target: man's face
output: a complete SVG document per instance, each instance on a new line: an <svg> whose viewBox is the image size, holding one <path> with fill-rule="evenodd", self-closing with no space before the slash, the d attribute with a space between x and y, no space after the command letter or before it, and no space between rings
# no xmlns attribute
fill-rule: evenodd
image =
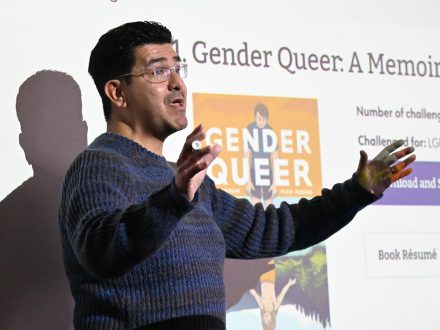
<svg viewBox="0 0 440 330"><path fill-rule="evenodd" d="M149 70L144 77L131 77L131 83L126 85L124 89L126 94L127 110L131 111L130 125L138 132L152 136L163 141L167 137L171 134L184 128L187 126L186 109L186 100L187 92L186 87L181 77L172 69L168 81L158 83L148 82L154 78L153 70ZM146 69L167 65L172 67L181 60L180 59L170 44L147 44L137 48L135 52L135 61L131 73L136 74L143 72Z"/></svg>
<svg viewBox="0 0 440 330"><path fill-rule="evenodd" d="M258 112L256 114L256 123L257 127L262 128L264 128L267 122L267 118L263 116Z"/></svg>

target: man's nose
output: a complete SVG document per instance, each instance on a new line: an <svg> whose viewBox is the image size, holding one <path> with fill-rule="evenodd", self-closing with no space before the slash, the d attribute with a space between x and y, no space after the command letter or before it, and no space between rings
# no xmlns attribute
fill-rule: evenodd
<svg viewBox="0 0 440 330"><path fill-rule="evenodd" d="M168 83L169 90L181 90L186 88L185 83L184 83L182 78L175 70L171 70L169 78Z"/></svg>

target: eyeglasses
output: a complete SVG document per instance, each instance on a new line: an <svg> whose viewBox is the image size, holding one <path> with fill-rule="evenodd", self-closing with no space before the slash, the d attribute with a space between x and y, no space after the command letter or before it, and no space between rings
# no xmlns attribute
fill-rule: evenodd
<svg viewBox="0 0 440 330"><path fill-rule="evenodd" d="M171 70L173 70L183 79L187 77L187 63L177 63L173 66L165 65L146 69L139 74L135 74L129 73L118 76L117 78L130 77L142 77L145 81L153 83L159 83L163 82L168 81L171 74Z"/></svg>

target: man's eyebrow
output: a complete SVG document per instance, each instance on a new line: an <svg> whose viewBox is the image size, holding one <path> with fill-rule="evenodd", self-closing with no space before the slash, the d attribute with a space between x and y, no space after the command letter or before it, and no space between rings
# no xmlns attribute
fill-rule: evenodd
<svg viewBox="0 0 440 330"><path fill-rule="evenodd" d="M166 59L168 58L162 57L158 58L153 58L148 61L147 66L151 66L149 65L160 62L164 62L168 60ZM174 56L173 58L176 62L180 62L181 60L180 56Z"/></svg>

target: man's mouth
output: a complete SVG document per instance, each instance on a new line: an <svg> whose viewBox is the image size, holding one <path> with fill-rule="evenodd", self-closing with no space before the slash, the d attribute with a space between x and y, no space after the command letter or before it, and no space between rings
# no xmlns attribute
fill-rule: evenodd
<svg viewBox="0 0 440 330"><path fill-rule="evenodd" d="M180 96L175 96L170 99L168 103L172 106L177 108L178 109L185 109L185 99L183 96L179 95Z"/></svg>
<svg viewBox="0 0 440 330"><path fill-rule="evenodd" d="M184 104L184 99L182 98L175 98L177 99L173 99L171 102L171 104L179 106L183 106Z"/></svg>

